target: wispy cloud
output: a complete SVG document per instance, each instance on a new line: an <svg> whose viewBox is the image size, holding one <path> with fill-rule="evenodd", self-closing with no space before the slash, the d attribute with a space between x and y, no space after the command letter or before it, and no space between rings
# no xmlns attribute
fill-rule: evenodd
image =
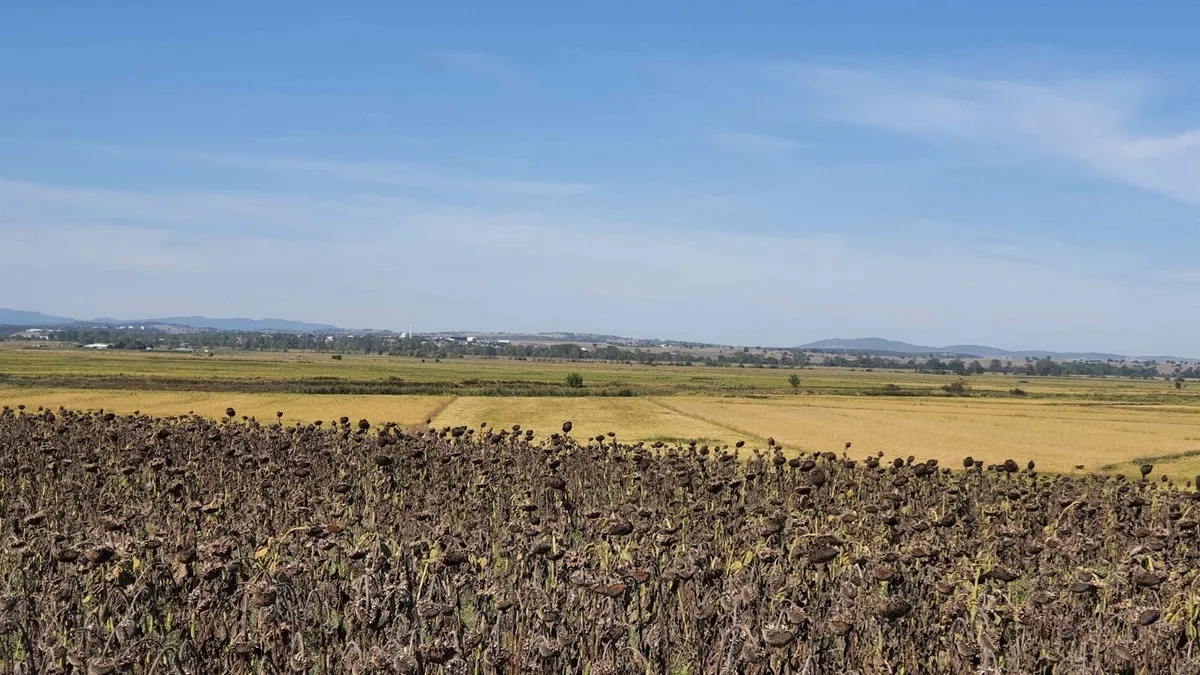
<svg viewBox="0 0 1200 675"><path fill-rule="evenodd" d="M392 115L374 110L359 110L354 113L357 117L375 124L383 124L392 120Z"/></svg>
<svg viewBox="0 0 1200 675"><path fill-rule="evenodd" d="M233 154L198 153L195 157L243 168L266 171L311 173L347 180L440 190L486 191L550 197L564 197L578 195L598 189L595 184L506 178L482 178L461 176L431 167L398 162L368 161L349 161L296 157L275 157Z"/></svg>
<svg viewBox="0 0 1200 675"><path fill-rule="evenodd" d="M1148 115L1155 90L1151 82L1136 78L1090 78L1050 80L972 78L903 69L844 69L792 65L772 69L773 74L817 101L824 115L832 120L921 137L1012 148L1030 155L1053 158L1085 169L1096 175L1193 204L1200 204L1200 127L1150 133Z"/></svg>
<svg viewBox="0 0 1200 675"><path fill-rule="evenodd" d="M1200 285L1200 269L1177 269L1169 270L1155 270L1148 273L1151 278L1193 286Z"/></svg>
<svg viewBox="0 0 1200 675"><path fill-rule="evenodd" d="M799 143L779 136L761 133L734 131L713 133L710 137L713 142L722 147L733 151L754 156L777 157L788 153L800 147Z"/></svg>
<svg viewBox="0 0 1200 675"><path fill-rule="evenodd" d="M520 71L511 65L507 60L495 55L481 52L460 50L428 50L420 53L421 57L432 64L495 79L512 79L520 76Z"/></svg>
<svg viewBox="0 0 1200 675"><path fill-rule="evenodd" d="M1116 280L1084 267L929 243L911 247L831 236L696 231L685 237L651 223L631 222L619 226L572 211L539 213L435 207L385 197L345 196L324 198L268 193L155 192L93 189L12 181L0 183L0 232L0 284L23 288L25 303L80 315L165 313L276 314L348 325L452 327L465 325L517 330L571 329L747 343L792 344L836 334L892 334L915 341L969 342L984 339L1008 345L1112 350L1186 351L1186 339L1200 324L1173 310L1190 302L1192 287L1159 279ZM1102 344L1077 344L1079 334L1103 335ZM1113 305L1128 319L1115 327L1109 318ZM936 305L913 302L940 288ZM223 231L196 224L225 223ZM44 275L48 258L57 272Z"/></svg>
<svg viewBox="0 0 1200 675"><path fill-rule="evenodd" d="M0 179L0 228L20 226L37 227L108 225L196 231L222 237L227 231L253 228L267 237L332 232L329 224L350 222L375 223L381 211L410 203L398 198L385 198L362 195L342 195L331 197L248 191L216 191L186 190L134 191L48 184Z"/></svg>
<svg viewBox="0 0 1200 675"><path fill-rule="evenodd" d="M442 191L502 193L521 196L570 197L598 190L601 186L591 183L504 177L477 177L431 166L404 162L360 160L340 160L312 157L216 152L189 150L111 147L106 150L114 153L180 161L203 162L254 171L278 174L305 174L364 184L385 185Z"/></svg>

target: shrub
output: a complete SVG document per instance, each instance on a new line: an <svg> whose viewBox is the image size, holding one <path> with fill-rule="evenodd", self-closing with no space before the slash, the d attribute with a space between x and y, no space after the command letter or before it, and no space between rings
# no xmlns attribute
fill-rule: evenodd
<svg viewBox="0 0 1200 675"><path fill-rule="evenodd" d="M577 372L571 372L566 377L566 384L572 388L581 388L585 385L581 374Z"/></svg>
<svg viewBox="0 0 1200 675"><path fill-rule="evenodd" d="M1014 396L1026 396L1027 392L1020 388L1015 388L1010 390L1010 394Z"/></svg>
<svg viewBox="0 0 1200 675"><path fill-rule="evenodd" d="M343 356L340 354L335 354L331 356L332 361L333 360L342 360Z"/></svg>
<svg viewBox="0 0 1200 675"><path fill-rule="evenodd" d="M800 377L794 373L788 376L788 381L790 385L793 390L799 390L801 382Z"/></svg>
<svg viewBox="0 0 1200 675"><path fill-rule="evenodd" d="M958 396L964 396L969 394L971 388L961 379L941 387L943 391L951 395Z"/></svg>

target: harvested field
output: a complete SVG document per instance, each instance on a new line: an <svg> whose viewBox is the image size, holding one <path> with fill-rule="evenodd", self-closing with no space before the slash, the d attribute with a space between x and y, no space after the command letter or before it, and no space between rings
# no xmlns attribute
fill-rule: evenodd
<svg viewBox="0 0 1200 675"><path fill-rule="evenodd" d="M277 412L282 412L285 423L310 422L320 419L331 420L343 415L389 420L405 425L421 424L449 401L450 397L408 396L268 394L119 390L8 389L0 388L0 406L24 404L32 408L40 406L51 409L62 407L83 410L103 410L126 414L138 411L149 415L168 416L193 413L213 418L220 418L228 406L265 422L275 420Z"/></svg>
<svg viewBox="0 0 1200 675"><path fill-rule="evenodd" d="M1195 475L1200 462L1185 453L1200 448L1200 407L961 398L935 399L904 399L877 397L826 397L807 399L783 398L770 400L676 397L659 402L698 419L725 421L756 435L772 435L788 450L840 450L848 440L861 452L885 452L889 457L915 455L952 463L965 454L998 463L1010 458L1033 458L1045 471L1070 472L1079 464L1089 471L1121 471L1134 476L1140 462L1161 460L1159 469L1183 481Z"/></svg>
<svg viewBox="0 0 1200 675"><path fill-rule="evenodd" d="M1017 457L1035 459L1044 470L1069 473L1082 464L1086 471L1120 472L1133 476L1141 462L1156 462L1160 472L1182 481L1200 472L1200 406L976 398L972 397L914 398L822 396L781 396L766 398L708 397L481 397L265 394L81 389L0 388L0 405L142 412L157 415L199 414L219 418L228 406L265 421L282 411L287 422L350 417L393 421L405 426L418 425L433 416L435 426L458 425L476 426L483 421L506 427L517 424L543 433L570 418L584 436L613 432L624 441L698 441L712 443L777 439L789 456L798 451L839 451L850 441L857 452L884 452L887 457L917 455L952 462L964 452L993 463Z"/></svg>
<svg viewBox="0 0 1200 675"><path fill-rule="evenodd" d="M551 432L565 420L571 420L575 426L575 436L592 437L610 432L615 432L619 441L682 442L697 440L703 443L731 444L751 438L723 425L720 419L698 421L657 404L651 400L639 398L588 399L475 397L462 397L447 406L434 421L435 426L464 425L474 427L485 421L502 428L517 424L537 432Z"/></svg>

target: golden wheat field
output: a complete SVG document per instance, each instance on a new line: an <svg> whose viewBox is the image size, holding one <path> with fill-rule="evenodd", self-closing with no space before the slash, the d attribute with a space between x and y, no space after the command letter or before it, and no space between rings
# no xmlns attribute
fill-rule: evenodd
<svg viewBox="0 0 1200 675"><path fill-rule="evenodd" d="M572 419L580 435L592 436L612 430L625 440L698 439L702 442L760 441L771 436L788 451L839 451L850 441L852 457L883 451L888 457L914 455L956 465L966 455L991 462L1034 459L1043 470L1069 473L1080 463L1088 469L1134 473L1142 461L1158 461L1161 472L1183 479L1193 477L1200 468L1200 457L1187 454L1200 447L1200 408L1187 406L1106 404L959 398L931 399L823 396L752 399L705 397L678 397L647 399L600 399L458 398L434 420L438 425L476 424L483 421L506 426L514 423L540 430L553 430L562 419Z"/></svg>
<svg viewBox="0 0 1200 675"><path fill-rule="evenodd" d="M837 450L852 441L851 457L882 450L889 456L915 455L922 458L934 458L953 466L966 455L992 462L1034 459L1042 470L1068 472L1083 464L1088 471L1101 470L1135 473L1141 461L1158 462L1161 471L1181 478L1194 476L1200 463L1186 454L1200 447L1200 408L1189 406L1117 404L1036 400L961 398L892 399L879 397L824 397L759 400L678 397L661 403L695 418L726 421L749 434L773 436L791 450Z"/></svg>
<svg viewBox="0 0 1200 675"><path fill-rule="evenodd" d="M120 390L82 389L0 389L0 406L41 406L54 409L61 407L83 410L103 410L124 414L136 411L157 416L169 416L192 412L214 418L222 416L228 407L234 408L238 415L252 416L262 420L274 420L277 412L284 412L283 420L288 423L336 419L343 415L409 425L421 424L452 399L448 397L417 396L324 395Z"/></svg>
<svg viewBox="0 0 1200 675"><path fill-rule="evenodd" d="M564 420L572 420L578 437L615 432L622 441L695 441L721 445L741 440L762 444L772 436L789 451L839 451L850 441L852 458L882 451L889 457L914 455L956 465L966 454L989 462L1034 459L1042 470L1070 473L1078 464L1090 471L1118 471L1132 475L1140 462L1153 461L1159 473L1185 480L1200 472L1200 406L1108 403L1080 401L967 398L901 398L838 396L786 396L770 398L696 397L619 398L384 396L14 388L0 390L0 404L91 409L170 415L190 412L217 417L228 407L263 420L283 411L285 421L331 420L342 415L417 426L432 417L436 426L490 424L495 427L518 425L545 435L557 429Z"/></svg>
<svg viewBox="0 0 1200 675"><path fill-rule="evenodd" d="M650 441L681 442L696 440L701 443L731 444L739 440L752 440L754 436L743 434L724 426L720 420L695 419L659 404L654 399L640 398L544 398L522 397L459 397L444 408L434 421L437 426L458 425L477 426L484 422L500 427L508 427L514 424L543 433L555 432L565 420L571 420L574 426L573 435L580 438L615 432L619 441Z"/></svg>

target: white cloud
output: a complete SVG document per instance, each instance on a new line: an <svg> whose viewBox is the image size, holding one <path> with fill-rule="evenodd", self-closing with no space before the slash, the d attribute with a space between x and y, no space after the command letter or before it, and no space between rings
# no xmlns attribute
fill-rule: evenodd
<svg viewBox="0 0 1200 675"><path fill-rule="evenodd" d="M1200 127L1168 132L1145 132L1152 90L1146 82L1131 78L1100 78L1044 81L967 78L917 71L889 69L848 69L789 66L772 71L819 102L824 114L833 120L925 137L1008 147L1036 156L1048 157L1080 166L1097 175L1192 204L1200 204Z"/></svg>
<svg viewBox="0 0 1200 675"><path fill-rule="evenodd" d="M1149 278L1193 286L1200 285L1200 269L1167 269L1163 270L1153 270L1148 273Z"/></svg>
<svg viewBox="0 0 1200 675"><path fill-rule="evenodd" d="M714 142L727 149L749 155L774 157L786 154L800 147L799 143L774 135L758 133L732 131L714 133L711 137Z"/></svg>
<svg viewBox="0 0 1200 675"><path fill-rule="evenodd" d="M350 222L374 225L387 208L411 208L411 203L401 199L359 195L324 197L256 192L209 192L189 190L133 191L53 185L0 178L0 228L13 225L52 227L68 224L149 227L182 231L206 231L216 236L229 230L251 228L270 234L309 234L332 233L331 224Z"/></svg>
<svg viewBox="0 0 1200 675"><path fill-rule="evenodd" d="M605 224L580 215L520 213L425 207L386 197L311 198L278 194L148 193L0 182L0 285L22 289L21 300L31 308L76 316L173 314L272 315L353 326L460 329L575 330L782 346L835 335L883 334L916 342L987 342L1012 347L1190 353L1186 336L1200 329L1200 320L1176 311L1190 302L1189 288L1158 279L1115 280L1083 266L925 243L907 250L881 241L709 231L684 234L645 223ZM273 226L212 231L198 223L247 223L262 218ZM1122 322L1111 321L1113 307L1121 307Z"/></svg>
<svg viewBox="0 0 1200 675"><path fill-rule="evenodd" d="M286 158L225 154L205 154L204 158L229 165L266 171L310 173L343 179L428 189L482 191L534 196L561 197L578 195L598 189L595 184L502 178L479 178L454 175L433 168L397 162L343 161L308 158Z"/></svg>
<svg viewBox="0 0 1200 675"><path fill-rule="evenodd" d="M519 71L506 60L498 56L481 52L461 50L428 50L420 53L421 57L434 64L455 69L490 78L510 80L519 77Z"/></svg>
<svg viewBox="0 0 1200 675"><path fill-rule="evenodd" d="M569 197L599 190L599 185L581 182L532 180L523 178L469 176L434 167L404 162L359 160L351 161L309 157L260 155L256 154L163 149L108 147L107 152L132 156L210 163L247 170L277 174L305 174L346 181L430 190L484 192L522 196Z"/></svg>

